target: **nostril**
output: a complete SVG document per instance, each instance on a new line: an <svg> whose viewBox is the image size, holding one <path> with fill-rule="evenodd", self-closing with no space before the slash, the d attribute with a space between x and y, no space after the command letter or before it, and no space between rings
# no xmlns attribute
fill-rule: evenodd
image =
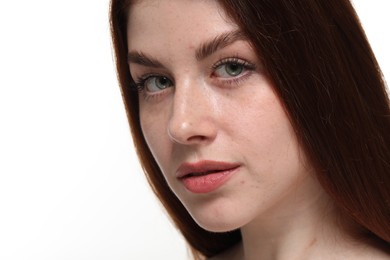
<svg viewBox="0 0 390 260"><path fill-rule="evenodd" d="M191 145L203 143L207 142L215 138L216 131L215 126L210 126L210 123L203 119L202 121L197 124L192 123L187 121L180 124L174 124L172 121L169 125L167 130L169 138L174 142L180 144ZM202 119L197 119L200 120Z"/></svg>
<svg viewBox="0 0 390 260"><path fill-rule="evenodd" d="M207 137L200 135L196 135L198 136L192 136L189 138L188 139L189 142L197 142L195 141L203 142L208 139L207 138Z"/></svg>
<svg viewBox="0 0 390 260"><path fill-rule="evenodd" d="M173 142L188 145L193 145L197 143L204 143L205 141L214 139L216 132L215 118L213 113L207 108L211 107L204 103L201 107L198 101L195 105L194 101L205 100L203 99L198 99L188 97L189 93L185 92L181 92L182 95L178 95L181 93L176 93L175 99L167 127L168 136Z"/></svg>

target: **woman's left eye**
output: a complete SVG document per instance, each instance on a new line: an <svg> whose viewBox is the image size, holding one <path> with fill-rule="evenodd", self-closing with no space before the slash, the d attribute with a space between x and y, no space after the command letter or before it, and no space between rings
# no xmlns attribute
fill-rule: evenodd
<svg viewBox="0 0 390 260"><path fill-rule="evenodd" d="M213 72L214 76L222 78L231 78L239 76L243 73L248 70L252 70L254 69L254 65L252 65L244 61L236 59L232 60L224 60L217 64L213 67L214 71Z"/></svg>

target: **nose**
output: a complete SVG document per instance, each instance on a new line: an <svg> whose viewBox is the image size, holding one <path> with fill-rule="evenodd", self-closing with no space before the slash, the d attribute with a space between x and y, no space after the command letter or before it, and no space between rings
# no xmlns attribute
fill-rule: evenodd
<svg viewBox="0 0 390 260"><path fill-rule="evenodd" d="M209 93L206 86L188 81L179 85L176 83L175 91L173 99L172 108L168 126L168 134L171 140L175 143L186 145L206 144L214 140L217 134L217 128L215 120L215 106Z"/></svg>

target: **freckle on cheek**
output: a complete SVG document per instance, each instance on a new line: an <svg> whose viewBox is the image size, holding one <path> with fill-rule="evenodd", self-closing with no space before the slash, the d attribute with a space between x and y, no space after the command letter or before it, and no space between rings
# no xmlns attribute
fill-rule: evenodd
<svg viewBox="0 0 390 260"><path fill-rule="evenodd" d="M240 184L243 185L246 183L245 181L241 181Z"/></svg>

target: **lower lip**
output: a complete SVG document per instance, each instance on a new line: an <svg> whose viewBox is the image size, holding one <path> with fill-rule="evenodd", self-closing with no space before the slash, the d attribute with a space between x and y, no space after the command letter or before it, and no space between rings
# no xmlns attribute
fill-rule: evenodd
<svg viewBox="0 0 390 260"><path fill-rule="evenodd" d="M193 193L209 193L217 189L230 179L230 177L238 170L238 166L237 168L230 169L228 170L210 174L199 176L197 176L185 177L181 179L186 189Z"/></svg>

